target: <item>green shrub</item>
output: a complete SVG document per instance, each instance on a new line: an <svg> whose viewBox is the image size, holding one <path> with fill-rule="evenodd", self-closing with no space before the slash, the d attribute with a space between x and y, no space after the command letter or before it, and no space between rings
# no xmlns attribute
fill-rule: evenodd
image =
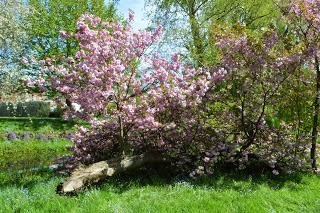
<svg viewBox="0 0 320 213"><path fill-rule="evenodd" d="M0 116L7 117L15 116L14 115L14 107L12 103L0 103Z"/></svg>
<svg viewBox="0 0 320 213"><path fill-rule="evenodd" d="M31 101L29 102L20 102L15 105L11 103L0 103L0 117L10 117L14 116L19 117L48 117L50 113L50 103L41 101Z"/></svg>
<svg viewBox="0 0 320 213"><path fill-rule="evenodd" d="M35 167L47 166L52 164L54 159L55 159L69 153L65 147L71 143L69 141L63 140L48 142L45 143L37 140L29 140L28 142L24 141L14 141L10 142L6 141L0 142L0 171L12 171L24 169L31 169Z"/></svg>
<svg viewBox="0 0 320 213"><path fill-rule="evenodd" d="M59 105L52 110L51 111L49 115L49 117L56 118L61 118L63 115L65 108L60 105Z"/></svg>

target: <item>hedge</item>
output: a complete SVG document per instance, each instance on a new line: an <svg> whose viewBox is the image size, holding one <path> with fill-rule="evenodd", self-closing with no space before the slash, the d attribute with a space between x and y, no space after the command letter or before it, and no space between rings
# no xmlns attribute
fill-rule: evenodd
<svg viewBox="0 0 320 213"><path fill-rule="evenodd" d="M0 103L0 117L49 117L50 113L50 104L49 102L37 101L31 101L29 102L20 102L15 105L12 103Z"/></svg>

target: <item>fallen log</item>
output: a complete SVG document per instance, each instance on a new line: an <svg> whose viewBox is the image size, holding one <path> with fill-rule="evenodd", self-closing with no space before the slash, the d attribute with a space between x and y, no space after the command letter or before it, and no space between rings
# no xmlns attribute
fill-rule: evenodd
<svg viewBox="0 0 320 213"><path fill-rule="evenodd" d="M166 160L162 158L158 154L152 153L147 153L145 154L135 156L98 162L92 164L88 166L80 166L72 172L70 177L65 181L57 186L57 193L62 194L73 194L79 191L84 188L93 184L104 180L109 177L113 176L117 174L125 172L130 170L139 168L148 164L163 162Z"/></svg>

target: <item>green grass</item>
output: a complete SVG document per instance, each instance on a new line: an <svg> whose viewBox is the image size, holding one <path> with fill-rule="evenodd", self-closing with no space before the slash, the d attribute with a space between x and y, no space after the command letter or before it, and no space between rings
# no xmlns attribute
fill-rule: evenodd
<svg viewBox="0 0 320 213"><path fill-rule="evenodd" d="M30 118L7 118L1 117L0 120L0 186L12 183L19 183L23 180L24 181L29 180L33 182L39 179L39 175L34 176L35 174L31 170L43 168L54 164L54 160L66 154L70 154L71 153L65 148L72 143L61 137L65 133L72 131L75 124L71 122L64 121L60 119L54 119L50 118L46 119ZM7 140L7 136L8 132L14 132L19 136L20 133L27 132L34 136L27 140L12 140L14 141ZM44 138L51 137L52 139L47 141L43 141L36 139L36 134L41 134Z"/></svg>
<svg viewBox="0 0 320 213"><path fill-rule="evenodd" d="M0 172L13 168L14 170L21 169L27 169L39 166L48 165L57 157L67 154L66 146L71 144L70 142L62 138L62 135L73 130L75 123L70 122L59 119L45 118L46 119L30 118L8 118L0 117ZM19 133L28 132L31 138L27 140L17 140L9 141L6 135L10 132L15 132L19 138ZM43 141L36 139L37 134L41 134L45 138L50 137L52 140Z"/></svg>
<svg viewBox="0 0 320 213"><path fill-rule="evenodd" d="M227 213L232 212L271 212L320 212L320 177L309 174L296 174L280 177L275 177L271 175L261 175L251 176L243 172L217 172L214 176L193 181L187 178L173 179L164 175L166 172L140 170L132 174L123 175L109 179L101 185L90 188L76 196L60 196L55 193L56 186L65 178L45 168L33 172L30 168L50 164L53 158L66 153L65 147L69 142L59 139L49 142L43 142L34 140L24 141L8 141L1 138L0 143L0 212L8 213L13 212L76 212L123 212L127 213L134 212L219 212ZM46 133L61 134L72 130L74 124L56 119L32 119L18 118L14 119L8 118L0 118L0 133L4 134L9 131L21 132L28 131L34 133ZM8 164L15 164L17 170L9 169Z"/></svg>
<svg viewBox="0 0 320 213"><path fill-rule="evenodd" d="M20 118L4 117L0 117L0 133L5 134L3 133L10 132L20 132L29 131L35 133L49 132L54 133L59 133L68 132L73 129L73 128L75 124L74 122L65 121L60 119L50 118Z"/></svg>
<svg viewBox="0 0 320 213"><path fill-rule="evenodd" d="M45 142L35 140L23 141L8 141L0 142L0 170L2 171L5 169L13 167L21 169L24 168L31 168L38 165L46 165L50 164L55 157L63 155L68 153L65 146L72 144L70 142L62 139L56 140Z"/></svg>
<svg viewBox="0 0 320 213"><path fill-rule="evenodd" d="M27 185L9 185L0 188L0 211L5 212L94 212L204 212L260 212L320 212L320 178L316 176L306 174L294 175L272 179L265 177L254 178L246 175L237 174L233 175L217 175L211 178L206 178L196 181L188 180L184 182L178 181L167 181L156 175L140 175L138 174L133 177L117 178L112 179L98 187L94 187L76 196L71 197L57 195L55 192L56 185L64 179L61 177L55 177L43 175L34 182L29 181Z"/></svg>

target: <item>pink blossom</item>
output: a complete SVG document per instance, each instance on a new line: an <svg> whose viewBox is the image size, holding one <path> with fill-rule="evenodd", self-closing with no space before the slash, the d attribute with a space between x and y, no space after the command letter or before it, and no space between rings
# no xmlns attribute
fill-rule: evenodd
<svg viewBox="0 0 320 213"><path fill-rule="evenodd" d="M134 19L134 12L131 10L129 10L129 21L133 21Z"/></svg>

